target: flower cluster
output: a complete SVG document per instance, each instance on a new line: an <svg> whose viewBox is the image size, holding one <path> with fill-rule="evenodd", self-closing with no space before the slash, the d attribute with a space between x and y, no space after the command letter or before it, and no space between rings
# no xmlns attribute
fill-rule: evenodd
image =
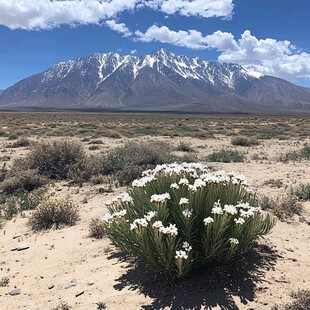
<svg viewBox="0 0 310 310"><path fill-rule="evenodd" d="M111 213L113 214L109 213L106 213L103 218L104 221L108 223L109 223L116 219L119 219L125 216L127 212L124 208L123 210L121 210L117 212Z"/></svg>
<svg viewBox="0 0 310 310"><path fill-rule="evenodd" d="M214 222L214 219L210 217L208 217L203 220L204 224L205 225L206 225L210 224Z"/></svg>
<svg viewBox="0 0 310 310"><path fill-rule="evenodd" d="M152 226L157 229L162 233L165 234L173 236L177 236L178 234L178 230L175 224L169 224L169 226L165 227L162 223L161 221L155 221Z"/></svg>
<svg viewBox="0 0 310 310"><path fill-rule="evenodd" d="M192 215L192 210L186 209L182 211L182 214L185 216L183 217L190 218Z"/></svg>
<svg viewBox="0 0 310 310"><path fill-rule="evenodd" d="M188 259L188 255L186 251L182 250L177 250L176 252L175 259Z"/></svg>
<svg viewBox="0 0 310 310"><path fill-rule="evenodd" d="M184 205L189 204L189 199L187 198L181 197L183 198L180 198L179 206L180 205Z"/></svg>
<svg viewBox="0 0 310 310"><path fill-rule="evenodd" d="M142 178L134 181L128 193L120 195L108 208L110 213L105 215L106 231L113 244L131 256L138 259L152 270L182 277L189 273L197 264L202 267L215 261L225 263L239 253L250 250L258 237L267 234L272 228L275 222L272 216L262 211L258 204L256 195L248 189L244 176L236 172L212 171L206 165L199 163L189 163L175 164L159 165L154 169L145 171Z"/></svg>
<svg viewBox="0 0 310 310"><path fill-rule="evenodd" d="M165 202L165 201L170 199L170 195L169 193L165 193L163 194L155 194L151 196L150 202L154 202L159 203Z"/></svg>
<svg viewBox="0 0 310 310"><path fill-rule="evenodd" d="M134 230L138 228L138 226L145 227L149 226L148 225L148 221L144 218L138 218L140 219L135 219L131 225L130 223L130 230Z"/></svg>

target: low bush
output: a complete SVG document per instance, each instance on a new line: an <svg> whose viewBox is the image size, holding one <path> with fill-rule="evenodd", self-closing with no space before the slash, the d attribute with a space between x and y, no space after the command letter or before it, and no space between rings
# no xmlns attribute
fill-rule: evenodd
<svg viewBox="0 0 310 310"><path fill-rule="evenodd" d="M278 217L279 219L284 220L291 217L296 214L296 215L300 215L302 210L302 206L296 199L296 198L291 195L287 195L289 196L278 198L275 200L269 197L265 196L260 199L259 203L263 210L267 210L270 211Z"/></svg>
<svg viewBox="0 0 310 310"><path fill-rule="evenodd" d="M0 191L7 194L17 194L25 191L29 192L39 188L46 184L47 180L43 177L37 174L38 173L34 170L22 170L18 172L14 172L1 183L0 184Z"/></svg>
<svg viewBox="0 0 310 310"><path fill-rule="evenodd" d="M309 289L307 290L300 290L295 293L292 294L292 296L294 300L291 304L286 305L284 308L284 310L310 310L310 291Z"/></svg>
<svg viewBox="0 0 310 310"><path fill-rule="evenodd" d="M222 162L226 163L233 162L243 162L244 160L244 156L241 152L234 150L220 150L220 151L210 154L207 158L208 161L213 162Z"/></svg>
<svg viewBox="0 0 310 310"><path fill-rule="evenodd" d="M308 184L301 184L297 187L294 190L293 188L293 193L297 199L304 201L310 200L310 183L306 183Z"/></svg>
<svg viewBox="0 0 310 310"><path fill-rule="evenodd" d="M301 150L297 151L290 152L282 154L279 157L279 161L284 162L292 161L305 160L310 160L310 147L309 145L305 145Z"/></svg>
<svg viewBox="0 0 310 310"><path fill-rule="evenodd" d="M183 141L179 143L176 149L177 151L186 152L194 152L194 150L190 144Z"/></svg>
<svg viewBox="0 0 310 310"><path fill-rule="evenodd" d="M180 165L176 164L158 166L153 170L145 172L143 178L134 181L128 192L115 199L108 208L110 213L105 215L105 219L107 234L115 246L141 263L150 271L172 277L176 276L183 277L195 268L203 267L213 263L225 263L252 248L258 237L268 233L275 224L275 219L268 213L263 213L259 207L254 193L246 187L244 177L237 174L227 174L222 171L212 172L200 163L185 163Z"/></svg>
<svg viewBox="0 0 310 310"><path fill-rule="evenodd" d="M154 168L157 164L161 164L165 162L170 162L174 160L174 158L171 154L170 146L164 142L149 142L145 143L128 142L124 146L113 149L104 157L103 164L103 174L114 175L121 185L126 185L128 184L141 175L142 171Z"/></svg>
<svg viewBox="0 0 310 310"><path fill-rule="evenodd" d="M34 169L38 171L39 174L53 179L65 179L68 177L70 170L77 165L81 163L85 162L86 155L82 147L82 145L77 142L68 141L64 140L57 140L52 142L48 141L43 141L36 144L28 155L27 159L30 169Z"/></svg>
<svg viewBox="0 0 310 310"><path fill-rule="evenodd" d="M31 142L28 138L24 137L20 137L20 138L10 145L8 145L12 148L26 147L30 146Z"/></svg>
<svg viewBox="0 0 310 310"><path fill-rule="evenodd" d="M90 234L89 235L90 237L98 239L101 239L105 236L106 230L105 224L99 219L92 219L90 224L89 227Z"/></svg>
<svg viewBox="0 0 310 310"><path fill-rule="evenodd" d="M58 229L63 226L70 226L75 225L79 218L79 214L78 207L72 202L67 200L57 199L49 199L42 202L33 213L30 220L30 224L33 230L44 230L52 228Z"/></svg>
<svg viewBox="0 0 310 310"><path fill-rule="evenodd" d="M46 192L40 189L39 190L35 190L29 193L27 192L22 192L15 196L3 194L1 195L1 199L0 204L3 205L0 209L2 212L5 219L9 220L19 213L21 213L24 211L31 210L35 209L44 198L45 193ZM0 215L1 217L1 212Z"/></svg>
<svg viewBox="0 0 310 310"><path fill-rule="evenodd" d="M231 141L232 145L238 146L249 147L254 145L258 145L259 144L258 140L257 140L253 138L249 138L241 136L239 137L233 137Z"/></svg>

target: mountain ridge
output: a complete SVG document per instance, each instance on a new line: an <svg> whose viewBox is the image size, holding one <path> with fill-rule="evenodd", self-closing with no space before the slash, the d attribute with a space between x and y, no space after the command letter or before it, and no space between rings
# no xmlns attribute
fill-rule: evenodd
<svg viewBox="0 0 310 310"><path fill-rule="evenodd" d="M0 108L51 108L121 110L170 110L190 112L191 108L206 112L242 112L294 110L310 111L310 89L294 85L284 80L259 73L236 64L209 62L198 57L192 58L182 55L177 55L162 48L148 55L141 56L123 55L114 52L106 53L96 53L90 56L57 63L46 70L22 80L0 93Z"/></svg>

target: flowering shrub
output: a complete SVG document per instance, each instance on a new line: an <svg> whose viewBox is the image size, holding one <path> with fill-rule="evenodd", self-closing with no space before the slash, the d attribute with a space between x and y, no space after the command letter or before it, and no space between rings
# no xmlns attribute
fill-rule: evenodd
<svg viewBox="0 0 310 310"><path fill-rule="evenodd" d="M134 181L130 189L112 202L108 208L110 213L106 214L104 218L108 235L115 246L131 256L136 258L152 271L172 276L176 275L182 277L195 267L204 266L212 262L226 262L230 260L236 255L249 250L259 236L266 234L271 230L275 223L274 218L268 213L263 213L258 205L254 192L248 188L244 177L236 173L227 173L223 171L212 172L206 166L199 163L158 165L154 170L145 171L142 178Z"/></svg>

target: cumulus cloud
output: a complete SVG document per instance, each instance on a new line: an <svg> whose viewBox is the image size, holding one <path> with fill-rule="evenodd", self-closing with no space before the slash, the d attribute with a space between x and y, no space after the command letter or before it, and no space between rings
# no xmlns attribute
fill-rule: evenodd
<svg viewBox="0 0 310 310"><path fill-rule="evenodd" d="M233 11L233 0L147 0L143 1L143 5L159 10L168 15L177 13L184 16L199 16L208 18L212 17L216 17L231 18Z"/></svg>
<svg viewBox="0 0 310 310"><path fill-rule="evenodd" d="M298 51L294 45L289 40L279 41L269 38L259 39L252 35L249 30L244 31L239 40L236 40L232 34L227 32L217 31L212 34L205 36L200 32L195 30L183 31L185 30L174 31L165 26L160 26L153 25L143 33L139 31L135 31L136 39L140 41L147 42L157 41L193 49L215 49L220 52L218 60L222 62L237 63L256 70L263 73L291 80L295 78L310 78L310 54L305 52Z"/></svg>
<svg viewBox="0 0 310 310"><path fill-rule="evenodd" d="M43 29L50 29L58 26L62 24L68 24L72 25L77 24L98 24L101 20L108 19L115 16L121 12L128 10L132 10L136 7L138 0L65 0L42 0L38 1L30 0L0 0L0 24L8 27L11 29L18 29L18 28L30 30Z"/></svg>
<svg viewBox="0 0 310 310"><path fill-rule="evenodd" d="M78 24L97 24L104 20L112 18L125 11L148 7L166 14L178 14L188 16L217 17L230 18L233 8L233 0L38 0L0 0L0 24L8 27L11 29L25 29L29 30L50 29L63 24L77 25Z"/></svg>
<svg viewBox="0 0 310 310"><path fill-rule="evenodd" d="M124 23L118 23L114 20L108 20L107 19L106 24L110 29L122 34L123 34L124 37L129 37L133 34L132 33Z"/></svg>
<svg viewBox="0 0 310 310"><path fill-rule="evenodd" d="M245 66L251 67L263 73L288 79L299 78L310 78L310 54L298 51L294 45L289 40L279 41L269 38L263 39L259 39L252 35L250 31L246 30L238 41L229 33L224 33L219 31L210 36L207 41L210 47L218 50L222 53L218 56L218 61L238 63ZM210 41L210 37L213 39Z"/></svg>
<svg viewBox="0 0 310 310"><path fill-rule="evenodd" d="M174 31L169 29L168 27L164 26L159 27L159 26L154 25L147 29L145 33L138 31L135 32L136 40L146 42L158 41L162 43L168 43L179 46L195 49L203 49L207 47L204 43L204 39L201 32L194 30L182 31L184 30Z"/></svg>

